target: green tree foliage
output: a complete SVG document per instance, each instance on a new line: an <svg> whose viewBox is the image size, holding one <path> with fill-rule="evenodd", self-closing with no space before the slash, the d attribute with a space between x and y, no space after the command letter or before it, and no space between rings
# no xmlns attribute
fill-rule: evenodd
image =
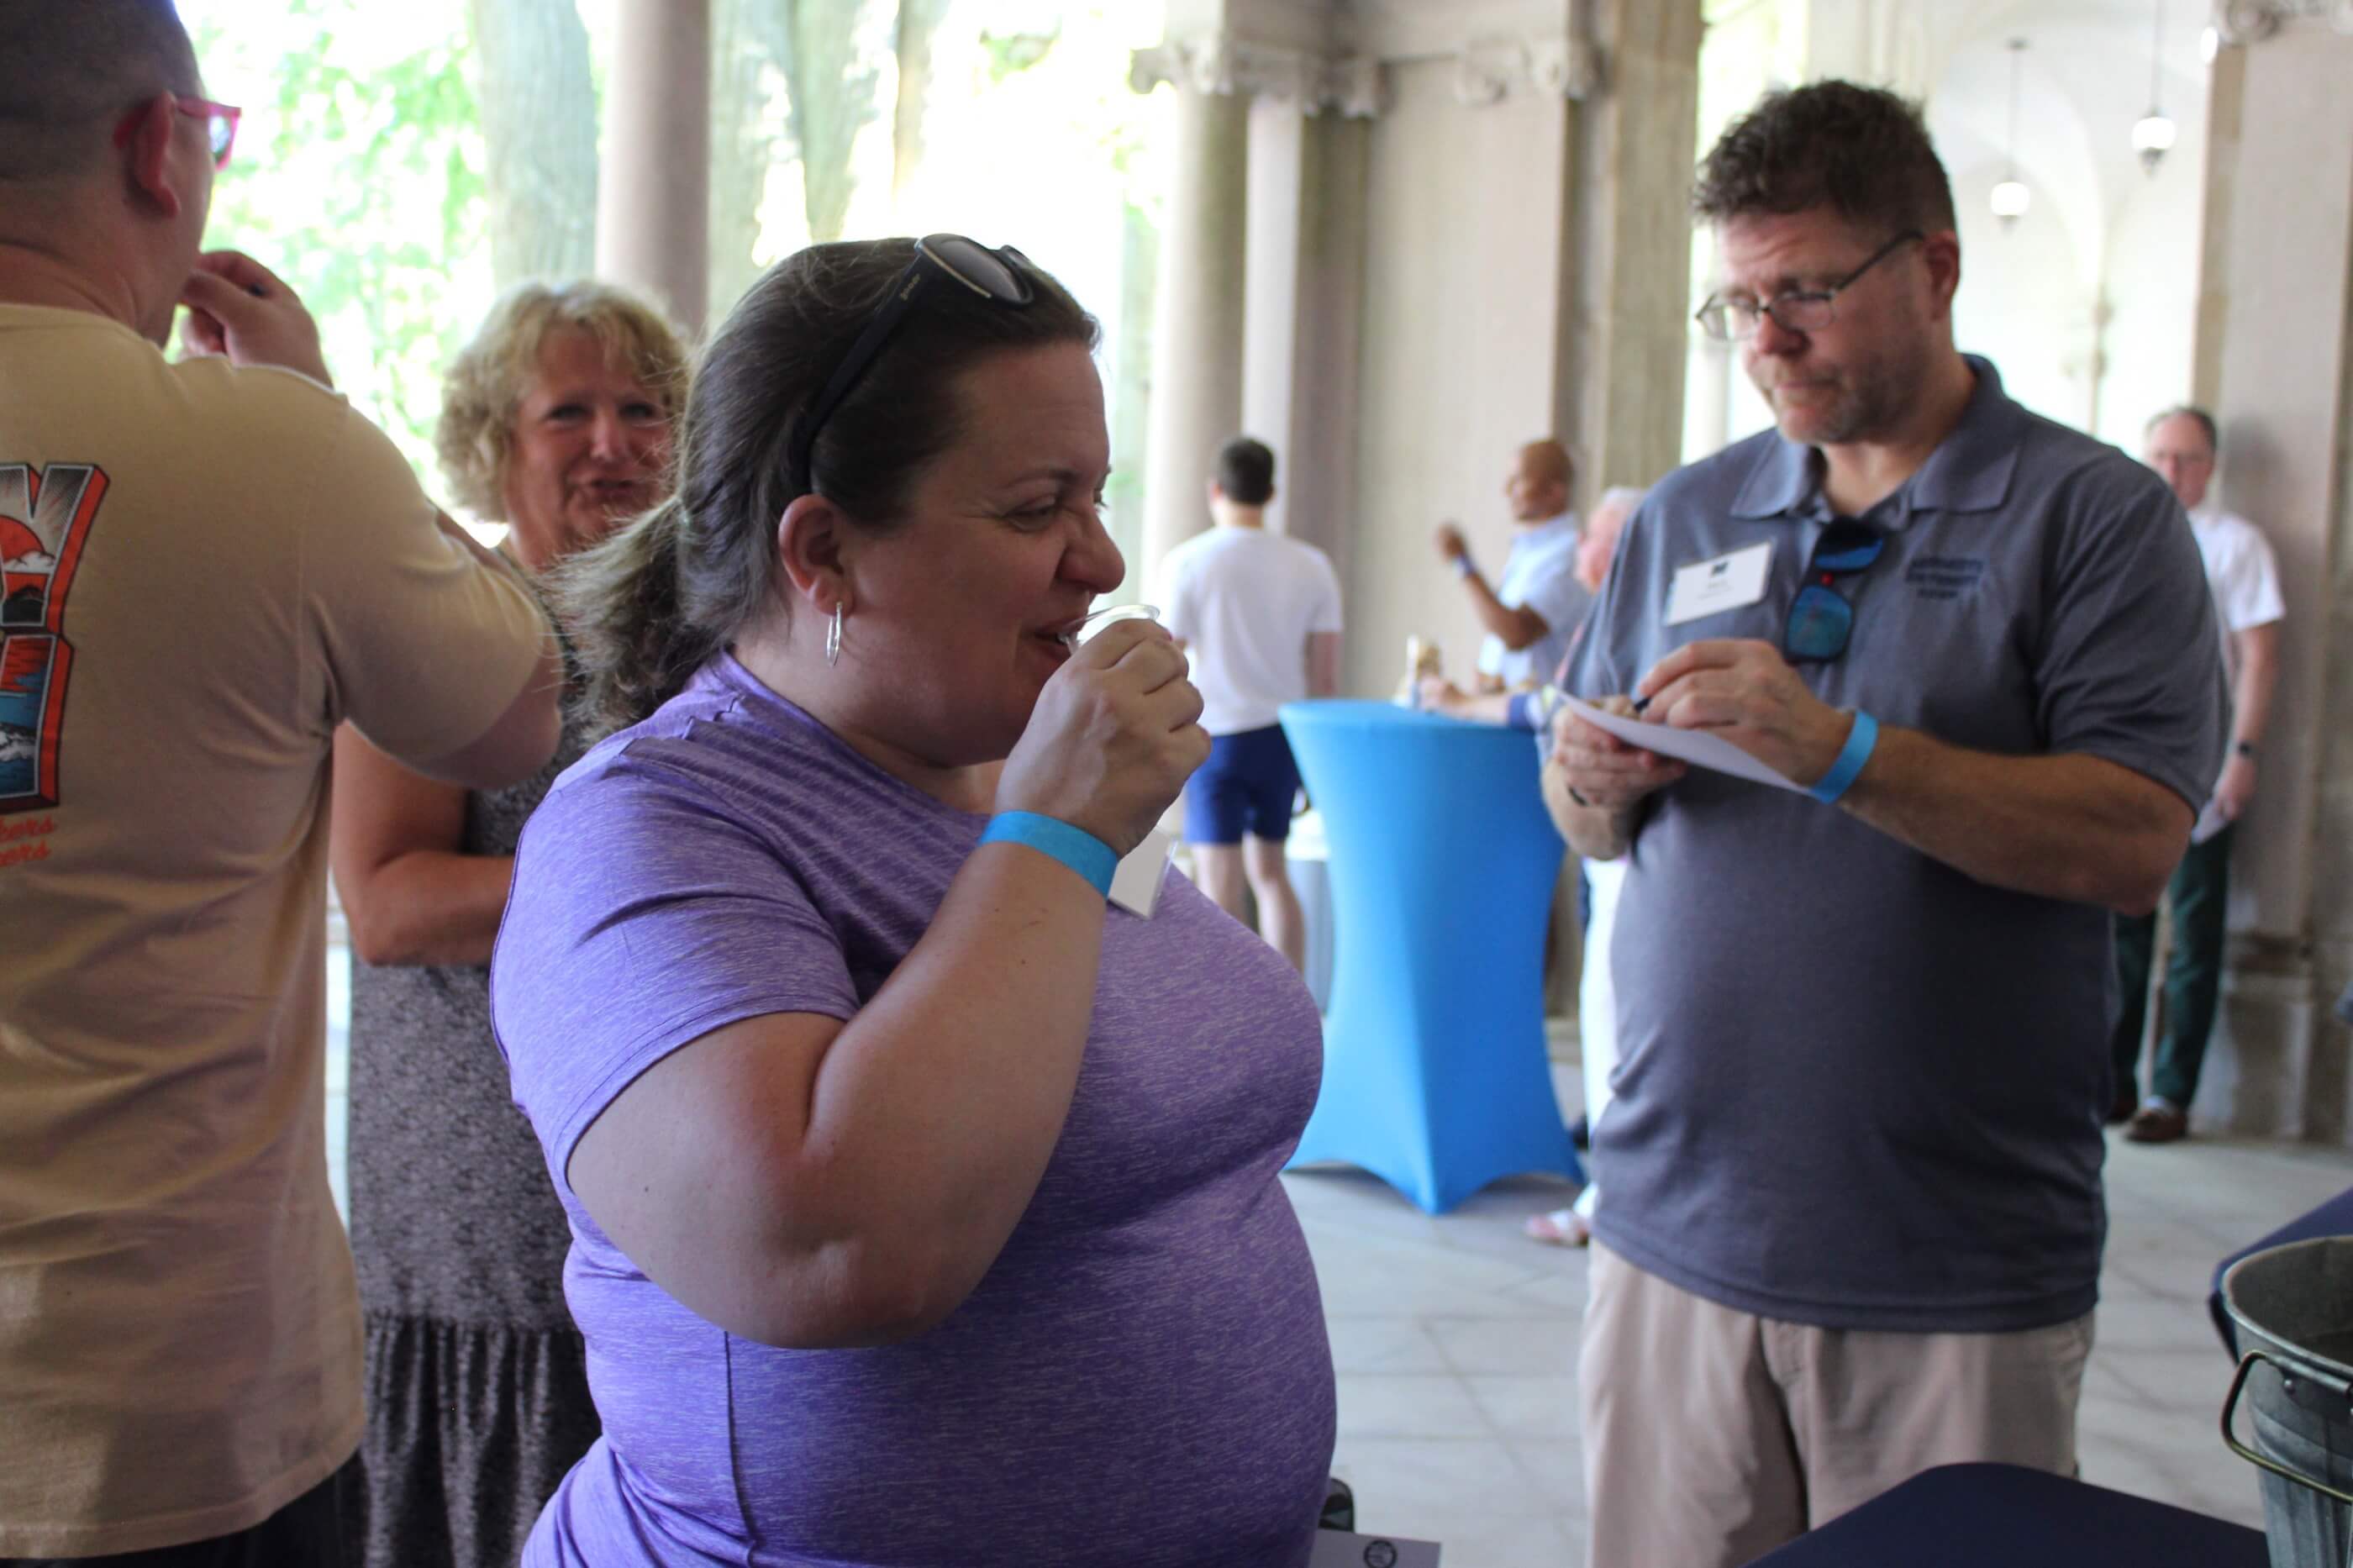
<svg viewBox="0 0 2353 1568"><path fill-rule="evenodd" d="M893 117L892 189L894 203L903 200L923 159L925 114L933 92L936 36L945 18L952 0L900 0L894 45L898 82Z"/></svg>
<svg viewBox="0 0 2353 1568"><path fill-rule="evenodd" d="M763 208L772 168L792 156L792 131L785 107L785 79L779 63L789 48L778 0L712 0L712 37L709 300L714 321L751 285L766 258L762 253Z"/></svg>
<svg viewBox="0 0 2353 1568"><path fill-rule="evenodd" d="M216 186L207 245L245 249L288 279L318 318L338 384L427 474L443 367L475 326L487 302L485 159L463 30L420 30L413 47L388 61L367 57L338 41L347 8L334 0L280 0L267 26L229 28L216 21L196 21L198 53L216 79L241 57L259 66L245 74L274 84L272 99L251 102L237 158Z"/></svg>
<svg viewBox="0 0 2353 1568"><path fill-rule="evenodd" d="M438 488L429 443L445 365L478 324L498 285L524 276L579 273L593 265L598 117L593 49L609 47L609 5L558 0L181 0L216 90L248 108L237 160L218 185L209 244L247 249L287 277L317 313L338 384ZM1115 426L1125 431L1113 504L1123 518L1134 508L1155 236L1157 170L1148 153L1149 105L1125 87L1126 50L1157 35L1157 5L1136 0L712 0L712 308L723 312L768 262L813 238L950 227L1022 244L1059 270L1106 319Z"/></svg>
<svg viewBox="0 0 2353 1568"><path fill-rule="evenodd" d="M880 63L859 48L871 0L771 0L781 10L787 48L783 62L790 83L789 113L801 160L808 231L815 241L842 238L856 182L851 164L858 132L877 117Z"/></svg>
<svg viewBox="0 0 2353 1568"><path fill-rule="evenodd" d="M494 274L501 288L529 279L567 279L586 275L594 267L598 188L598 98L591 75L588 37L572 0L470 0L476 87L489 163L490 232Z"/></svg>

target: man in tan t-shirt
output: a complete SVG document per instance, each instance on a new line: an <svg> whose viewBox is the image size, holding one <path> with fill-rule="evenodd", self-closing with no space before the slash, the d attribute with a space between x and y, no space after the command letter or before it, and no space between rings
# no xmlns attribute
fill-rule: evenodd
<svg viewBox="0 0 2353 1568"><path fill-rule="evenodd" d="M326 1181L322 1118L324 884L330 737L342 721L423 772L485 789L528 775L552 752L559 668L528 593L436 511L391 444L328 389L314 324L280 280L242 256L198 254L216 168L234 134L234 113L206 102L191 46L167 0L0 0L0 1558L330 1566L339 1554L332 1480L360 1436L361 1332L351 1263ZM183 302L195 358L173 365L157 351Z"/></svg>

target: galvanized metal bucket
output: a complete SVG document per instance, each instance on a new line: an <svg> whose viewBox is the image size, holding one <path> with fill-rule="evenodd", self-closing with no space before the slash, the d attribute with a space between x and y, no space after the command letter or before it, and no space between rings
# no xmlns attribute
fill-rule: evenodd
<svg viewBox="0 0 2353 1568"><path fill-rule="evenodd" d="M2273 1568L2346 1568L2353 1563L2353 1238L2328 1237L2289 1244L2250 1255L2225 1273L2221 1294L2242 1354L2222 1413L2222 1434L2232 1450L2260 1468ZM2239 1437L2233 1418L2243 1395L2252 1414L2253 1445Z"/></svg>

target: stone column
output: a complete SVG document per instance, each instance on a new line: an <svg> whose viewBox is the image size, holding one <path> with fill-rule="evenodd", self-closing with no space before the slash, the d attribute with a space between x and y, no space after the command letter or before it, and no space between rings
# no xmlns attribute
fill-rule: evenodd
<svg viewBox="0 0 2353 1568"><path fill-rule="evenodd" d="M1369 110L1347 106L1345 112L1321 114L1303 123L1293 316L1281 340L1287 349L1288 405L1278 405L1292 482L1283 516L1285 531L1326 551L1346 582L1356 541L1358 419L1366 273L1367 173L1371 134Z"/></svg>
<svg viewBox="0 0 2353 1568"><path fill-rule="evenodd" d="M1691 334L1690 267L1694 237L1686 202L1695 155L1701 10L1697 4L1661 4L1656 0L1600 0L1595 6L1602 68L1599 87L1579 96L1575 111L1576 163L1567 208L1572 247L1572 308L1565 316L1566 337L1556 362L1559 424L1579 456L1578 497L1587 502L1610 484L1647 486L1679 464L1683 445L1686 369Z"/></svg>
<svg viewBox="0 0 2353 1568"><path fill-rule="evenodd" d="M691 333L701 334L708 303L711 52L710 0L617 0L617 36L606 100L596 250L597 271L607 279L638 288L663 303Z"/></svg>
<svg viewBox="0 0 2353 1568"><path fill-rule="evenodd" d="M1808 78L1817 79L1834 77L1889 88L1915 100L1924 98L1934 84L1930 63L1930 17L1935 8L1917 0L1799 0L1792 9L1802 28Z"/></svg>
<svg viewBox="0 0 2353 1568"><path fill-rule="evenodd" d="M1133 84L1141 91L1167 81L1176 90L1175 187L1164 219L1145 479L1143 560L1131 563L1131 581L1140 588L1149 585L1168 550L1208 525L1205 498L1217 448L1241 427L1247 281L1248 105L1217 65L1219 51L1171 44L1138 56Z"/></svg>
<svg viewBox="0 0 2353 1568"><path fill-rule="evenodd" d="M2233 849L2233 968L2225 990L2224 1021L2200 1097L2201 1113L2242 1132L2348 1139L2347 1035L2323 1014L2353 967L2353 580L2343 568L2353 553L2353 7L2336 5L2334 26L2311 0L2236 0L2221 13L2231 41L2214 73L2197 384L2213 402L2221 429L2221 500L2263 527L2279 556L2285 603L2281 683L2262 752L2260 793Z"/></svg>
<svg viewBox="0 0 2353 1568"><path fill-rule="evenodd" d="M1344 566L1356 438L1355 425L1365 271L1367 122L1378 109L1378 74L1362 64L1293 60L1299 79L1286 83L1271 71L1252 102L1250 132L1247 331L1243 399L1244 429L1272 446L1278 455L1277 496L1269 524L1322 547Z"/></svg>
<svg viewBox="0 0 2353 1568"><path fill-rule="evenodd" d="M1297 358L1294 336L1303 285L1302 252L1306 146L1311 128L1300 106L1268 98L1253 100L1249 111L1246 240L1246 291L1241 431L1270 444L1278 457L1277 495L1266 520L1272 530L1287 532L1291 511L1291 423L1297 405Z"/></svg>

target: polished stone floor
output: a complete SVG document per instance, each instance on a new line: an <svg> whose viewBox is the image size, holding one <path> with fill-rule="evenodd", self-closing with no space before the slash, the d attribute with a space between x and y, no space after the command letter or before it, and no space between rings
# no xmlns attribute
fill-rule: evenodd
<svg viewBox="0 0 2353 1568"><path fill-rule="evenodd" d="M1586 1290L1586 1256L1533 1245L1519 1235L1524 1216L1559 1203L1562 1185L1535 1177L1491 1187L1444 1217L1425 1216L1372 1176L1334 1166L1284 1177L1317 1260L1339 1378L1339 1441L1334 1469L1356 1489L1361 1529L1441 1541L1445 1568L1522 1568L1582 1564L1585 1503L1576 1408L1576 1347ZM2232 1370L2207 1313L2210 1278L2216 1260L2353 1184L2353 1154L2298 1146L2205 1140L2152 1149L2113 1139L2107 1170L2112 1227L2078 1433L2084 1479L2260 1527L2263 1518L2252 1469L2223 1448L2215 1425ZM1556 1068L1562 1104L1574 1106L1578 1091L1573 1069Z"/></svg>
<svg viewBox="0 0 2353 1568"><path fill-rule="evenodd" d="M1335 1166L1284 1177L1317 1260L1339 1381L1339 1438L1334 1470L1356 1489L1361 1529L1441 1541L1445 1568L1577 1568L1583 1563L1584 1493L1576 1406L1576 1348L1586 1294L1586 1256L1530 1244L1519 1233L1525 1215L1560 1204L1567 1188L1540 1177L1496 1184L1440 1218L1425 1215L1372 1176ZM2216 1260L2353 1184L2353 1154L2300 1146L2197 1139L2157 1150L2112 1139L2108 1174L2112 1224L2094 1351L2081 1409L2080 1445L2085 1479L2259 1526L2262 1514L2251 1469L2221 1447L2215 1422L2232 1370L2209 1320L2205 1296ZM346 999L339 949L332 965L328 1132L332 1174L342 1197ZM1580 1092L1574 1067L1555 1066L1559 1101L1573 1110Z"/></svg>

